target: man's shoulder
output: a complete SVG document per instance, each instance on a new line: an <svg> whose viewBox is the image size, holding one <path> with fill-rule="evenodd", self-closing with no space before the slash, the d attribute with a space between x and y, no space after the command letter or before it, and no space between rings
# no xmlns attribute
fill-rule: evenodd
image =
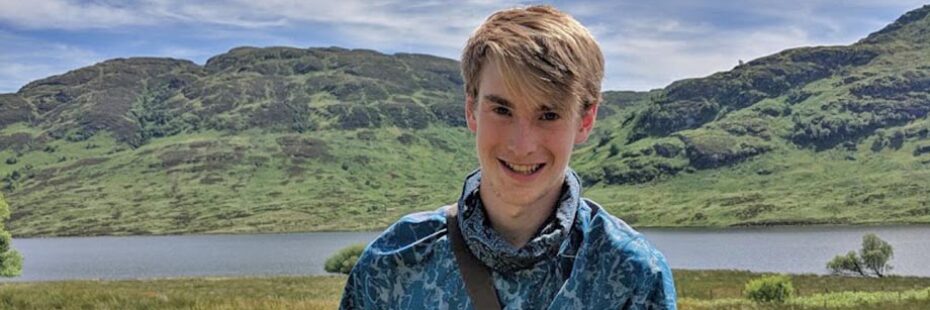
<svg viewBox="0 0 930 310"><path fill-rule="evenodd" d="M448 261L445 223L445 206L437 210L413 213L402 217L383 232L367 247L357 261L348 278L341 307L349 309L364 308L410 308L409 304L397 304L407 298L406 290L412 287L426 287L429 281L443 278L443 270L436 266Z"/></svg>
<svg viewBox="0 0 930 310"><path fill-rule="evenodd" d="M596 242L600 245L612 248L621 249L629 242L643 238L642 234L637 231L621 219L611 214L605 209L595 202L589 199L584 199L584 204L587 208L582 211L590 214L586 229L586 233L590 240Z"/></svg>
<svg viewBox="0 0 930 310"><path fill-rule="evenodd" d="M444 244L439 240L445 240L446 230L445 212L447 207L442 207L436 210L412 213L404 216L390 226L375 239L369 245L359 259L358 264L365 266L375 267L384 271L403 266L411 267L421 264L423 260L433 256L436 250L437 245Z"/></svg>
<svg viewBox="0 0 930 310"><path fill-rule="evenodd" d="M586 241L589 255L596 261L624 269L636 269L635 272L646 273L659 273L668 268L664 255L653 246L645 237L622 220L610 214L602 208L592 207L592 209L601 209L593 213L588 228ZM611 262L621 262L621 264L615 264ZM634 270L624 270L629 273ZM586 201L589 205L593 202Z"/></svg>

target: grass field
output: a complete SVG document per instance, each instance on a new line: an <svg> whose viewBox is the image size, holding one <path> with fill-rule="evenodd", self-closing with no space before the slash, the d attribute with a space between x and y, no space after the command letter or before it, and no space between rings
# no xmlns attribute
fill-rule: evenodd
<svg viewBox="0 0 930 310"><path fill-rule="evenodd" d="M5 309L334 309L338 307L338 303L345 281L345 276L316 276L309 277L235 278L204 278L108 281L75 281L20 283L6 283L0 286L0 308Z"/></svg>
<svg viewBox="0 0 930 310"><path fill-rule="evenodd" d="M237 135L225 135L213 132L160 139L137 150L126 150L107 137L97 136L80 144L59 142L54 153L35 151L12 165L0 164L0 176L32 166L24 175L32 175L12 193L4 194L13 214L8 227L15 236L138 235L161 234L287 232L382 229L403 215L414 211L438 207L455 199L461 177L476 166L474 156L465 150L471 147L464 131L445 128L431 128L420 131L417 136L390 130L373 130L316 132L313 136L253 132ZM59 153L76 154L80 155L58 162ZM0 159L14 156L8 151L0 151ZM433 147L449 150L432 151Z"/></svg>
<svg viewBox="0 0 930 310"><path fill-rule="evenodd" d="M345 276L313 276L309 277L228 278L205 278L107 281L73 281L0 284L0 308L5 309L243 309L333 309L337 307ZM685 309L930 309L930 278L906 277L867 278L807 275L792 275L792 280L797 291L796 297L785 304L777 305L755 304L741 297L743 288L747 280L765 275L741 271L716 271L675 270L676 286L679 293L679 308Z"/></svg>
<svg viewBox="0 0 930 310"><path fill-rule="evenodd" d="M930 309L930 278L910 277L863 278L857 277L805 275L791 275L793 285L796 290L796 297L784 304L778 305L756 304L742 297L744 285L751 279L767 275L743 271L701 270L674 270L680 309L869 309Z"/></svg>

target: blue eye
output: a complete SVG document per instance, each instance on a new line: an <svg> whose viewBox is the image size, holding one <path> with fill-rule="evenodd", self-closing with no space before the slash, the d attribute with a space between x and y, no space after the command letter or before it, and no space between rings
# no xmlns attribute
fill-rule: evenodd
<svg viewBox="0 0 930 310"><path fill-rule="evenodd" d="M560 119L560 115L554 112L545 112L541 117L542 120L551 121L557 120Z"/></svg>

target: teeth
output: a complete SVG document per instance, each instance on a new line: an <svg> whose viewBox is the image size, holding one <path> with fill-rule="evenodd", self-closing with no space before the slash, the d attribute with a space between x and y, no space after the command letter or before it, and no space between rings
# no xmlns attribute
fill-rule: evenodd
<svg viewBox="0 0 930 310"><path fill-rule="evenodd" d="M505 162L506 165L511 169L519 173L524 174L532 174L542 166L541 164L531 165L518 165Z"/></svg>

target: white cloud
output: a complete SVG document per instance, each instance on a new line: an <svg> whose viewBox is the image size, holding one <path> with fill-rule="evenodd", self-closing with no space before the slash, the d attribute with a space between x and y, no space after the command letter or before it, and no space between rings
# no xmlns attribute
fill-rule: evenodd
<svg viewBox="0 0 930 310"><path fill-rule="evenodd" d="M105 2L81 2L74 0L47 0L15 1L5 0L0 2L0 21L19 27L31 29L62 29L69 30L93 28L108 28L137 25L149 25L157 23L184 22L232 26L246 28L264 28L282 26L299 22L312 22L337 24L378 26L393 29L421 29L425 31L436 29L437 21L448 27L459 27L473 24L474 18L469 12L480 11L489 13L492 9L516 5L515 1L431 1L410 4L404 1L385 0L379 1L346 0L342 1L312 1L268 0L264 1L236 0L224 1L212 0L195 2L176 0L151 0L135 1L128 5L121 5Z"/></svg>
<svg viewBox="0 0 930 310"><path fill-rule="evenodd" d="M10 34L0 31L0 42L5 42L0 47L0 93L14 92L27 83L31 81L66 72L73 69L89 65L102 60L100 56L91 51L63 44L44 42Z"/></svg>
<svg viewBox="0 0 930 310"><path fill-rule="evenodd" d="M73 1L61 0L36 0L26 1L6 0L0 2L0 21L24 28L35 29L72 29L109 28L130 25L138 25L153 24L155 20L131 8L126 8L94 2L84 3L77 3Z"/></svg>
<svg viewBox="0 0 930 310"><path fill-rule="evenodd" d="M285 27L327 27L335 30L334 36L339 35L358 41L362 45L370 44L372 48L392 49L405 46L428 46L449 55L462 46L470 31L493 10L518 5L518 1L435 1L412 3L393 0L369 1L352 0L332 1L328 0L312 1L273 0L262 1L240 0L221 1L213 0L195 2L176 0L158 0L136 1L127 7L105 2L78 3L74 0L34 0L29 2L15 1L0 1L0 22L24 29L58 29L72 31L87 29L123 29L127 26L156 26L189 24L191 32L209 31L217 27L245 30L256 29L272 32Z"/></svg>
<svg viewBox="0 0 930 310"><path fill-rule="evenodd" d="M751 1L734 4L662 1L649 7L639 7L633 4L624 4L611 7L598 7L599 10L613 12L613 19L589 26L602 45L607 63L604 89L645 90L666 86L676 80L701 77L720 71L730 70L741 60L748 61L787 49L806 46L851 44L894 20L880 19L860 12L881 11L888 15L897 16L920 6L916 1L883 2L875 1L858 1L844 5L843 10L858 5L858 11L853 10L835 13L839 4L829 1ZM729 20L709 19L706 11L731 14L727 9L743 16L734 16L739 26L728 26Z"/></svg>
<svg viewBox="0 0 930 310"><path fill-rule="evenodd" d="M354 47L393 51L428 53L456 59L469 34L491 12L497 9L519 5L517 1L434 1L410 3L405 1L388 0L376 1L305 1L271 0L259 2L239 0L229 3L211 1L194 4L178 3L169 13L167 0L160 6L162 15L179 20L234 26L242 28L267 27L324 27L334 30L333 37L338 37L345 42L353 42ZM275 41L289 41L282 37Z"/></svg>
<svg viewBox="0 0 930 310"><path fill-rule="evenodd" d="M323 24L332 25L344 35L381 46L397 46L406 44L423 45L431 45L440 48L458 48L473 28L478 25L487 13L497 8L515 5L515 2L473 3L466 4L453 1L435 1L415 4L411 6L404 1L352 1L298 2L283 0L270 0L261 2L241 1L239 6L210 8L215 12L225 11L221 15L230 16L241 16L243 11L249 11L261 16L278 16L287 20L289 24Z"/></svg>
<svg viewBox="0 0 930 310"><path fill-rule="evenodd" d="M354 46L382 50L429 53L456 58L469 33L494 9L516 5L514 1L473 1L469 2L441 1L422 2L411 5L403 1L299 1L283 0L253 1L245 0L192 2L177 0L143 0L124 5L113 2L81 2L74 0L34 0L26 2L0 0L0 25L6 24L20 30L63 30L76 35L95 30L97 36L106 37L108 32L125 32L130 27L141 35L139 41L153 41L145 35L147 31L160 31L166 27L181 25L185 29L177 37L216 39L243 42L228 46L224 50L239 45L255 45L248 41L236 40L243 37L266 44L295 45L308 40L276 32L303 28L323 27L334 30L328 39L339 38L344 42L353 42ZM7 64L0 72L0 91L13 91L31 80L91 64L99 59L85 56L75 57L74 52L48 47L57 43L39 38L21 38L2 41L20 40L17 47L4 47L4 54L16 57L4 57L1 64ZM183 46L176 42L165 42L163 47L144 51L144 55L202 59L208 58L205 52L217 49L200 46ZM109 55L112 49L105 46L94 46ZM120 42L124 46L132 46L134 42ZM129 57L142 55L119 55L119 57ZM318 37L310 41L321 41Z"/></svg>
<svg viewBox="0 0 930 310"><path fill-rule="evenodd" d="M604 89L621 89L646 90L665 86L676 80L687 78L701 77L720 71L731 70L740 60L747 61L794 47L816 45L803 30L791 27L775 27L763 29L724 31L710 31L702 33L689 32L692 40L671 39L663 36L638 33L634 34L618 34L602 37L600 41L607 60L607 77Z"/></svg>
<svg viewBox="0 0 930 310"><path fill-rule="evenodd" d="M209 57L209 53L242 45L301 45L307 42L325 46L345 44L349 47L434 54L456 59L469 34L493 10L521 5L519 0L434 1L412 2L396 0L329 0L307 1L279 0L208 0L195 2L178 0L139 0L127 5L115 1L43 0L18 1L0 0L0 24L19 29L67 30L71 32L94 31L104 37L107 30L122 31L130 27L142 34L181 25L185 32L163 37L204 38L232 46L191 46L181 42L148 42L152 53L159 56L201 59ZM589 27L602 44L608 64L605 89L646 89L662 87L678 79L697 77L732 68L740 60L746 61L793 47L814 45L849 44L888 23L896 16L921 5L919 0L888 1L868 0L835 1L821 0L772 2L759 0L713 2L682 0L658 0L650 3L601 1L569 2L558 6L573 14ZM3 58L0 80L9 81L15 76L42 77L28 72L58 73L89 63L86 59L99 60L91 56L74 60L66 50L41 48L55 43L35 39L36 48L0 48L5 53L45 53L44 57ZM331 31L320 37L319 31L306 37L294 36L295 29ZM15 82L1 82L0 92ZM882 12L889 17L876 17L872 12ZM143 35L140 40L151 40Z"/></svg>

